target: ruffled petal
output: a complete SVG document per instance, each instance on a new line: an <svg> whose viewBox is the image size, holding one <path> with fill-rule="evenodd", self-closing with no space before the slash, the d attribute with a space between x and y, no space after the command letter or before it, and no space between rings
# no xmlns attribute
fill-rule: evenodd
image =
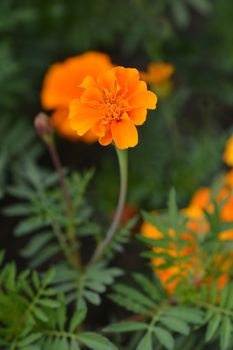
<svg viewBox="0 0 233 350"><path fill-rule="evenodd" d="M81 97L81 102L84 103L90 104L92 105L97 103L98 104L104 103L103 102L103 100L101 92L96 88L90 88L85 91L84 92Z"/></svg>
<svg viewBox="0 0 233 350"><path fill-rule="evenodd" d="M70 122L71 127L81 136L85 134L88 130L92 128L93 125L97 122L100 117L99 112L94 109L81 103L79 99L78 99L71 101L69 110L70 110L69 116Z"/></svg>
<svg viewBox="0 0 233 350"><path fill-rule="evenodd" d="M113 138L112 137L111 126L112 125L108 124L105 130L105 135L99 138L99 143L104 146L105 146L109 145L112 141Z"/></svg>
<svg viewBox="0 0 233 350"><path fill-rule="evenodd" d="M131 111L128 112L128 114L130 118L136 126L137 125L141 125L145 122L147 114L147 109L143 108L139 108L141 109L135 109Z"/></svg>
<svg viewBox="0 0 233 350"><path fill-rule="evenodd" d="M113 121L111 125L111 130L113 139L116 145L119 149L125 149L127 148L136 146L138 142L138 133L136 128L132 121L128 119L122 119L118 121Z"/></svg>
<svg viewBox="0 0 233 350"><path fill-rule="evenodd" d="M145 91L143 92L138 92L134 94L130 97L128 98L128 102L131 106L135 106L137 108L156 109L157 97L153 92L149 91Z"/></svg>
<svg viewBox="0 0 233 350"><path fill-rule="evenodd" d="M97 88L98 90L98 86L96 82L93 77L89 76L85 77L83 81L79 86L85 89L93 88Z"/></svg>

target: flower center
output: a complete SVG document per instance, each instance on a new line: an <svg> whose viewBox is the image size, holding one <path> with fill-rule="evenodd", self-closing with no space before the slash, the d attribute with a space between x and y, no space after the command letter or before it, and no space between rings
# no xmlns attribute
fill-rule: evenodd
<svg viewBox="0 0 233 350"><path fill-rule="evenodd" d="M118 96L116 91L110 92L109 91L104 89L103 92L104 102L106 110L106 118L108 121L115 120L120 120L122 116L123 113L128 110L129 107L127 101L123 100Z"/></svg>

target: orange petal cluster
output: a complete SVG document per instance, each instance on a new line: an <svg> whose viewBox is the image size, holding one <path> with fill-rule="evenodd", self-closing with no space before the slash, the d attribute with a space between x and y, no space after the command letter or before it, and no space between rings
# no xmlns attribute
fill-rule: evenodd
<svg viewBox="0 0 233 350"><path fill-rule="evenodd" d="M80 140L90 143L97 141L97 137L93 134L89 132L81 137L71 128L68 120L69 110L69 105L70 101L81 96L84 90L80 85L86 76L91 76L95 78L101 73L106 71L113 67L108 55L96 52L86 52L88 53L69 58L63 62L53 64L49 69L45 77L41 93L41 99L42 105L45 109L54 111L51 117L51 122L52 124L59 134L68 139L73 141Z"/></svg>
<svg viewBox="0 0 233 350"><path fill-rule="evenodd" d="M146 83L139 80L139 73L137 69L131 68L126 68L118 66L107 71L99 75L96 79L90 76L86 77L81 85L84 90L80 98L73 100L70 104L70 112L69 116L72 128L81 136L90 130L99 138L99 143L104 146L108 145L113 141L119 149L125 149L136 146L138 142L138 134L136 125L141 125L146 121L147 109L156 109L157 96L152 92L147 90Z"/></svg>
<svg viewBox="0 0 233 350"><path fill-rule="evenodd" d="M147 72L141 72L141 78L150 84L156 84L154 85L160 84L169 79L170 79L174 72L174 66L170 64L160 62L162 63L150 63L147 68Z"/></svg>

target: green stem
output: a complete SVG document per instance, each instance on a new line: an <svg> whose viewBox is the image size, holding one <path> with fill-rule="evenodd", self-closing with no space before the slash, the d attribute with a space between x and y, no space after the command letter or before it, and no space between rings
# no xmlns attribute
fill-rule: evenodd
<svg viewBox="0 0 233 350"><path fill-rule="evenodd" d="M55 168L58 174L60 183L61 189L63 193L64 202L66 209L68 222L67 233L68 238L70 242L72 248L76 247L75 227L73 223L73 212L72 203L69 192L67 186L66 179L63 172L61 163L54 139L52 141L47 143L47 146L52 160ZM80 257L78 252L75 252L75 257L77 261L76 265L79 267L81 266Z"/></svg>
<svg viewBox="0 0 233 350"><path fill-rule="evenodd" d="M127 190L128 168L128 156L127 151L118 149L119 148L115 147L118 159L120 172L120 189L118 202L114 218L106 234L105 239L101 242L100 242L95 251L91 259L89 264L93 264L100 259L104 252L106 248L112 240L115 234L120 223L121 218L125 203L126 194Z"/></svg>

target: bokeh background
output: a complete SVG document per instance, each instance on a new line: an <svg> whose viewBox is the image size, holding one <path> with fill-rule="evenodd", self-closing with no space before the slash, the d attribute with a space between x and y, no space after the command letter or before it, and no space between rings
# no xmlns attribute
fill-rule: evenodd
<svg viewBox="0 0 233 350"><path fill-rule="evenodd" d="M15 178L15 167L20 165L27 157L34 157L41 166L52 167L46 149L36 135L33 125L34 116L41 110L40 93L44 76L49 66L55 62L92 50L108 53L114 64L127 66L145 70L149 62L168 62L174 66L173 89L169 95L159 100L157 110L149 113L147 123L139 129L140 135L140 145L130 151L130 185L128 197L128 206L143 209L163 208L166 204L168 192L172 185L177 189L179 205L185 206L193 192L200 186L210 184L216 173L224 167L221 157L226 138L232 132L233 112L233 0L62 0L47 1L29 0L0 0L0 183L1 207L8 205L13 200L7 193L7 188ZM118 192L118 170L114 152L111 147L103 148L97 144L72 143L58 136L57 141L62 160L65 167L82 170L88 167L96 168L96 173L89 194L98 212L109 218L114 209ZM1 246L7 249L9 258L15 257L17 248L11 232L16 221L7 219L1 216Z"/></svg>

